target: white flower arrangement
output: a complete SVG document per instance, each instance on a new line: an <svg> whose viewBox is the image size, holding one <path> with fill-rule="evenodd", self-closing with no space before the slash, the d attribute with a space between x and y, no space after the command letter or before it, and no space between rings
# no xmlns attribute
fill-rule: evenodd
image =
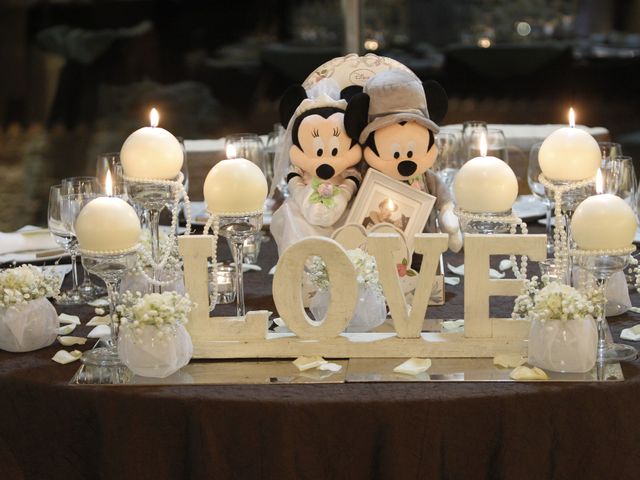
<svg viewBox="0 0 640 480"><path fill-rule="evenodd" d="M59 293L59 279L54 275L46 275L38 268L32 265L23 265L18 267L7 269L0 271L0 307L9 307L35 300L39 298L56 297Z"/></svg>
<svg viewBox="0 0 640 480"><path fill-rule="evenodd" d="M548 276L543 276L540 280L535 276L525 282L524 290L522 294L516 298L512 318L517 319L528 318L539 321L554 320L560 320L564 321L581 319L587 316L598 318L602 312L603 292L599 289L590 289L583 294L571 286L556 282L549 282Z"/></svg>
<svg viewBox="0 0 640 480"><path fill-rule="evenodd" d="M188 295L182 295L174 291L148 294L143 295L139 292L134 293L127 291L121 297L121 303L116 308L121 324L127 334L131 334L134 340L142 334L143 327L150 326L158 329L158 338L168 337L175 334L176 327L187 323L189 314L195 305L190 299Z"/></svg>
<svg viewBox="0 0 640 480"><path fill-rule="evenodd" d="M358 284L372 290L378 294L382 294L382 288L379 279L379 275L375 258L360 248L347 250L347 254L356 270ZM312 284L321 290L328 290L330 285L329 278L325 262L318 255L311 258L309 273Z"/></svg>

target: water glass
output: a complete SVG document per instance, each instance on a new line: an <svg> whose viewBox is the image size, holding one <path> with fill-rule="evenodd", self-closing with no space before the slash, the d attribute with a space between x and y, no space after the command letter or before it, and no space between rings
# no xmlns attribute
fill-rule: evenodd
<svg viewBox="0 0 640 480"><path fill-rule="evenodd" d="M632 158L628 156L618 156L613 159L606 161L602 169L604 188L604 193L612 193L624 199L632 208L637 215L637 180L633 164Z"/></svg>
<svg viewBox="0 0 640 480"><path fill-rule="evenodd" d="M267 171L265 149L264 145L259 135L252 133L239 133L230 135L225 138L225 151L228 158L244 158L254 163L260 167L267 178ZM232 145L235 150L235 156L233 150L229 150Z"/></svg>
<svg viewBox="0 0 640 480"><path fill-rule="evenodd" d="M481 129L474 131L469 138L468 151L469 159L476 157L481 156L481 152L480 148L482 135L486 137L487 149L486 155L496 157L508 164L509 163L508 154L508 149L504 132L500 129L489 128L485 131Z"/></svg>
<svg viewBox="0 0 640 480"><path fill-rule="evenodd" d="M440 132L435 136L435 143L438 149L438 156L434 164L433 169L444 183L451 188L455 176L462 164L459 154L459 150L460 146L458 137L454 133Z"/></svg>
<svg viewBox="0 0 640 480"><path fill-rule="evenodd" d="M488 131L488 124L484 121L473 120L469 121L464 121L462 128L462 149L463 163L478 155L474 155L469 152L474 142L473 138L477 136L478 140L475 140L475 143L479 140L481 134L487 135ZM476 150L478 144L476 143Z"/></svg>
<svg viewBox="0 0 640 480"><path fill-rule="evenodd" d="M218 264L215 278L213 278L213 269L209 267L210 289L210 295L213 295L213 282L217 282L217 293L216 300L212 298L210 304L213 306L221 304L229 304L234 302L236 298L236 269L235 264L228 262Z"/></svg>
<svg viewBox="0 0 640 480"><path fill-rule="evenodd" d="M603 167L607 161L619 156L623 155L621 146L619 143L611 142L598 142L599 147L601 152L602 162Z"/></svg>

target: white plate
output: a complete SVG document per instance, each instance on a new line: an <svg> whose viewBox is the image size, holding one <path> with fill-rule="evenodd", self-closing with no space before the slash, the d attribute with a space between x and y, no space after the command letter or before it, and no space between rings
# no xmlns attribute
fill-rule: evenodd
<svg viewBox="0 0 640 480"><path fill-rule="evenodd" d="M545 204L532 195L520 195L517 199L513 206L513 213L523 220L531 220L546 215L546 208Z"/></svg>

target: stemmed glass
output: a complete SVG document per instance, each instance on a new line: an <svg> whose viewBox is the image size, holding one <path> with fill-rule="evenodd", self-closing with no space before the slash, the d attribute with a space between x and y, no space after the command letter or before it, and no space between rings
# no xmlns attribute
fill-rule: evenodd
<svg viewBox="0 0 640 480"><path fill-rule="evenodd" d="M575 263L593 274L596 280L597 287L601 289L603 301L601 307L601 312L597 322L598 328L598 340L597 361L600 363L632 360L636 358L638 351L633 347L628 345L609 342L607 334L609 330L608 324L606 318L606 289L608 281L613 274L626 268L629 262L629 255L598 255L594 253L593 255L579 255L574 258Z"/></svg>
<svg viewBox="0 0 640 480"><path fill-rule="evenodd" d="M244 158L258 165L264 173L269 185L272 178L268 176L268 171L265 155L265 147L259 135L252 133L238 133L229 135L225 139L225 151L228 158ZM232 145L233 149L230 148Z"/></svg>
<svg viewBox="0 0 640 480"><path fill-rule="evenodd" d="M61 185L55 185L50 188L48 211L48 228L57 243L71 256L72 268L72 277L73 281L71 289L64 292L56 303L63 305L77 305L83 303L83 299L78 288L78 282L76 265L77 253L77 240L73 232L72 223L75 218L67 208L70 205L64 201L64 197L63 190Z"/></svg>
<svg viewBox="0 0 640 480"><path fill-rule="evenodd" d="M103 188L98 181L98 177L86 176L64 178L61 182L62 190L67 206L74 212L73 222L79 211L86 196L95 197L103 191ZM85 300L90 300L104 294L104 290L92 284L89 273L83 268L83 282L77 287L80 294ZM72 269L76 271L76 265L72 256ZM74 285L77 285L77 271L76 273ZM73 223L71 226L73 230Z"/></svg>
<svg viewBox="0 0 640 480"><path fill-rule="evenodd" d="M245 314L245 304L243 282L244 242L248 239L254 237L261 230L263 218L262 212L258 213L223 216L219 216L219 233L229 241L232 246L234 261L236 265L236 296L237 316L242 318Z"/></svg>
<svg viewBox="0 0 640 480"><path fill-rule="evenodd" d="M530 190L536 199L540 200L545 205L546 217L547 252L552 255L553 251L553 238L551 234L551 222L553 206L552 196L548 195L543 184L539 182L539 177L542 172L539 164L538 155L542 142L533 145L530 152L527 175L527 180Z"/></svg>
<svg viewBox="0 0 640 480"><path fill-rule="evenodd" d="M480 143L481 136L485 136L487 144L487 150L486 155L496 157L508 164L509 162L505 133L500 129L489 128L485 130L479 129L472 132L469 137L468 150L469 159L476 157L481 156Z"/></svg>
<svg viewBox="0 0 640 480"><path fill-rule="evenodd" d="M604 166L607 161L619 156L623 155L621 146L619 143L611 142L597 142L600 148L602 160L602 166Z"/></svg>
<svg viewBox="0 0 640 480"><path fill-rule="evenodd" d="M637 207L636 203L637 195L637 180L631 156L618 156L605 162L602 169L604 181L605 193L612 193L624 199L632 208L637 215Z"/></svg>
<svg viewBox="0 0 640 480"><path fill-rule="evenodd" d="M473 155L471 150L475 145L475 150L479 150L479 139L481 134L487 135L488 131L488 126L485 121L471 120L463 122L462 131L462 145L464 154L463 163L478 155Z"/></svg>
<svg viewBox="0 0 640 480"><path fill-rule="evenodd" d="M459 154L459 143L458 138L454 133L440 132L435 136L435 143L438 149L438 156L433 168L441 180L451 189L454 178L461 165Z"/></svg>
<svg viewBox="0 0 640 480"><path fill-rule="evenodd" d="M122 364L118 354L117 345L119 322L116 321L116 308L120 282L126 273L134 269L137 261L137 251L132 251L125 253L112 254L106 253L89 253L85 252L82 256L82 262L86 269L103 280L107 288L109 303L109 313L111 334L104 347L95 348L84 353L82 359L83 363L90 365L104 367L113 367Z"/></svg>

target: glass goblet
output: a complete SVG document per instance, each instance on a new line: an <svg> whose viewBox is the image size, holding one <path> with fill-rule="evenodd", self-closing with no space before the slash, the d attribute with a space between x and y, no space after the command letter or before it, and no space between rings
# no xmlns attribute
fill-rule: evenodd
<svg viewBox="0 0 640 480"><path fill-rule="evenodd" d="M463 122L462 131L463 161L463 163L469 160L475 156L470 153L470 149L473 147L478 148L478 144L474 144L473 136L479 138L484 132L485 136L488 132L488 124L484 121L472 120ZM476 143L479 140L475 140Z"/></svg>
<svg viewBox="0 0 640 480"><path fill-rule="evenodd" d="M82 360L84 364L108 367L116 366L121 364L117 349L117 343L119 323L116 319L116 308L120 282L126 273L130 272L135 268L137 260L137 253L135 250L124 253L107 253L83 252L82 262L89 272L97 276L103 280L107 288L109 304L109 314L111 335L106 347L95 348L84 353Z"/></svg>
<svg viewBox="0 0 640 480"><path fill-rule="evenodd" d="M486 155L496 157L509 164L507 143L504 133L501 129L489 128L485 130L480 129L472 132L470 136L470 142L468 148L469 159L483 155L480 148L482 135L486 140L487 150Z"/></svg>
<svg viewBox="0 0 640 480"><path fill-rule="evenodd" d="M245 240L252 238L261 230L263 218L262 212L257 213L252 213L232 215L221 215L219 218L219 234L228 239L232 247L233 258L236 265L236 304L238 317L242 317L246 314L243 284L243 274L244 246Z"/></svg>
<svg viewBox="0 0 640 480"><path fill-rule="evenodd" d="M77 259L77 241L64 209L63 208L63 201L64 197L61 185L55 185L50 188L48 211L48 227L50 232L57 244L61 246L71 256L72 270L72 287L68 290L63 292L57 303L63 305L78 305L83 303L83 299L78 288L78 283L76 263Z"/></svg>
<svg viewBox="0 0 640 480"><path fill-rule="evenodd" d="M600 309L601 311L597 322L598 328L598 342L597 361L602 363L632 360L637 357L638 351L633 347L628 345L615 343L609 340L609 327L606 318L606 290L607 282L613 274L624 269L629 264L629 255L597 255L580 255L575 257L574 261L577 265L591 273L595 278L597 287L601 289L603 301Z"/></svg>
<svg viewBox="0 0 640 480"><path fill-rule="evenodd" d="M259 135L252 133L237 133L225 136L225 151L228 158L244 158L254 163L260 167L268 181L269 188L273 176L269 176L265 147Z"/></svg>
<svg viewBox="0 0 640 480"><path fill-rule="evenodd" d="M450 190L455 176L461 166L460 158L458 153L459 145L458 137L453 133L441 132L436 135L435 142L438 149L438 156L434 164L433 169Z"/></svg>
<svg viewBox="0 0 640 480"><path fill-rule="evenodd" d="M601 152L602 160L602 166L604 166L607 161L612 159L618 156L622 155L622 148L619 143L611 142L598 142L599 147Z"/></svg>
<svg viewBox="0 0 640 480"><path fill-rule="evenodd" d="M79 211L79 207L81 207L87 198L92 198L101 194L104 190L104 186L100 184L97 177L87 176L80 176L66 178L61 181L62 189L65 196L66 204L74 211L73 222ZM79 294L86 300L91 300L105 294L104 288L98 287L91 282L90 275L83 266L83 281L78 287Z"/></svg>

